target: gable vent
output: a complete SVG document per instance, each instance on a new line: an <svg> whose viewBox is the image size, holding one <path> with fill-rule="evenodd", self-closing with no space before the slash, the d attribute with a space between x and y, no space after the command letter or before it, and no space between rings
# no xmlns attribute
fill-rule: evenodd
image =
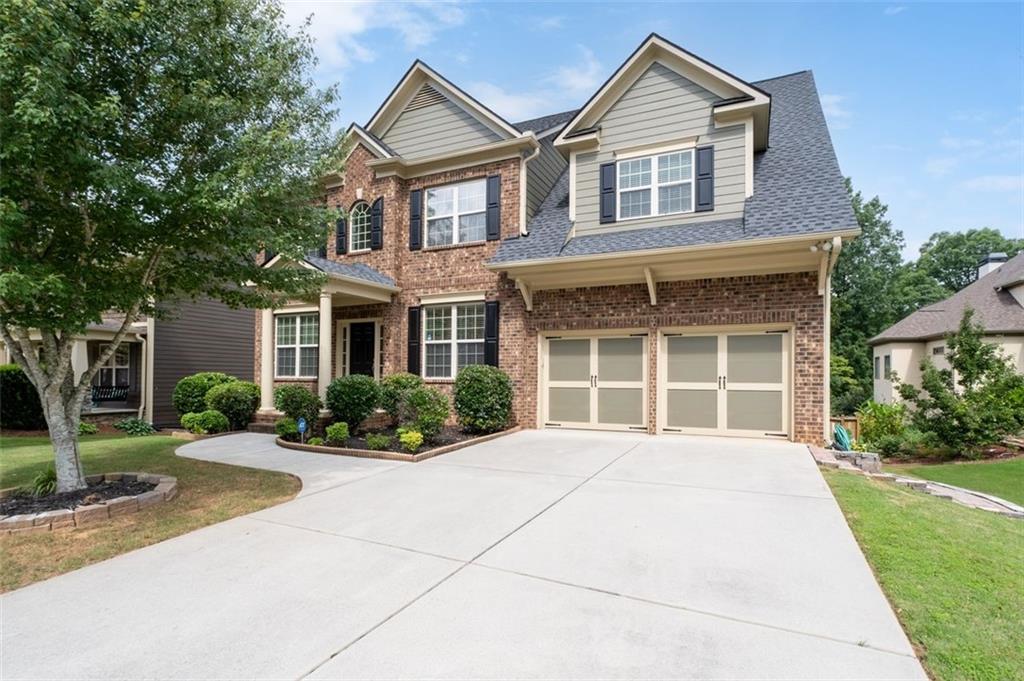
<svg viewBox="0 0 1024 681"><path fill-rule="evenodd" d="M411 110L423 108L444 101L445 96L428 84L424 84L417 93L410 101L405 110Z"/></svg>

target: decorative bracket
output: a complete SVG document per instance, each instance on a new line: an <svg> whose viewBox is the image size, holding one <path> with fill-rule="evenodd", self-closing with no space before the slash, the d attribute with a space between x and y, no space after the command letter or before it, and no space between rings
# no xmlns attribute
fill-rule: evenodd
<svg viewBox="0 0 1024 681"><path fill-rule="evenodd" d="M657 298L656 285L651 268L645 266L644 273L649 294L651 306L657 306Z"/></svg>
<svg viewBox="0 0 1024 681"><path fill-rule="evenodd" d="M516 286L519 290L523 298L525 304L526 310L532 312L533 308L532 297L532 293L527 284L520 279L516 279L515 282Z"/></svg>

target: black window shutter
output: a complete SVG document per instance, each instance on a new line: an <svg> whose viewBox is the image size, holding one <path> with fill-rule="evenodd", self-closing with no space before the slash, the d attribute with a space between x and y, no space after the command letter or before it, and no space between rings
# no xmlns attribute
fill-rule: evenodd
<svg viewBox="0 0 1024 681"><path fill-rule="evenodd" d="M714 207L714 150L712 145L696 148L696 185L695 212L712 211Z"/></svg>
<svg viewBox="0 0 1024 681"><path fill-rule="evenodd" d="M484 360L485 364L497 367L499 363L499 301L487 301L485 305L484 352Z"/></svg>
<svg viewBox="0 0 1024 681"><path fill-rule="evenodd" d="M422 190L418 189L410 191L409 246L410 250L420 250L422 237Z"/></svg>
<svg viewBox="0 0 1024 681"><path fill-rule="evenodd" d="M496 240L500 239L501 229L500 202L501 198L501 175L488 176L486 183L486 240Z"/></svg>
<svg viewBox="0 0 1024 681"><path fill-rule="evenodd" d="M407 369L409 373L416 375L420 375L420 346L421 348L420 316L421 308L417 307L410 307L408 310L408 328L407 351Z"/></svg>
<svg viewBox="0 0 1024 681"><path fill-rule="evenodd" d="M347 253L347 221L345 217L339 217L336 223L336 228L335 232L336 240L336 246L335 250L336 254L341 255Z"/></svg>
<svg viewBox="0 0 1024 681"><path fill-rule="evenodd" d="M327 246L328 245L324 244L317 249L317 255L322 258L326 259L327 255Z"/></svg>
<svg viewBox="0 0 1024 681"><path fill-rule="evenodd" d="M383 245L383 237L382 233L383 227L383 197L378 197L371 206L371 244L370 246L372 250L380 250Z"/></svg>
<svg viewBox="0 0 1024 681"><path fill-rule="evenodd" d="M600 223L612 223L616 221L616 164L613 162L600 165Z"/></svg>

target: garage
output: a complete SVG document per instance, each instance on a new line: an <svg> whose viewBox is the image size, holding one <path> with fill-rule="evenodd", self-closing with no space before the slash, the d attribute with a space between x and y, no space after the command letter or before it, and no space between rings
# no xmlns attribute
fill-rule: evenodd
<svg viewBox="0 0 1024 681"><path fill-rule="evenodd" d="M787 437L790 431L790 334L787 330L747 331L731 330L712 332L662 332L659 339L658 396L659 432L723 435Z"/></svg>
<svg viewBox="0 0 1024 681"><path fill-rule="evenodd" d="M541 394L543 422L546 427L582 428L647 431L648 333L620 333L616 335L582 335L550 336L542 338Z"/></svg>

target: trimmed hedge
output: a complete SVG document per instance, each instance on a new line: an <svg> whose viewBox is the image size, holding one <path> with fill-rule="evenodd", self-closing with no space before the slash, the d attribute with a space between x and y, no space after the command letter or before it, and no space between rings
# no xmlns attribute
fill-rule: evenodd
<svg viewBox="0 0 1024 681"><path fill-rule="evenodd" d="M349 437L349 429L347 424L343 422L338 422L327 426L325 433L327 442L338 445L343 445Z"/></svg>
<svg viewBox="0 0 1024 681"><path fill-rule="evenodd" d="M414 374L404 372L400 372L383 377L380 381L380 407L386 411L393 418L398 418L400 406L408 392L422 386L423 382L422 378Z"/></svg>
<svg viewBox="0 0 1024 681"><path fill-rule="evenodd" d="M327 388L326 401L327 408L331 411L335 420L347 423L352 431L357 431L359 427L375 410L380 400L380 388L373 378L368 376L355 374L334 379Z"/></svg>
<svg viewBox="0 0 1024 681"><path fill-rule="evenodd" d="M286 417L278 420L275 424L275 431L277 436L287 441L298 441L300 436L295 418Z"/></svg>
<svg viewBox="0 0 1024 681"><path fill-rule="evenodd" d="M310 431L316 426L322 404L318 396L302 385L284 385L276 388L274 392L274 402L275 408L283 413L287 417L296 421L300 418L305 418Z"/></svg>
<svg viewBox="0 0 1024 681"><path fill-rule="evenodd" d="M0 365L0 414L0 426L6 429L29 430L42 430L47 428L40 400L35 387L21 368L15 364Z"/></svg>
<svg viewBox="0 0 1024 681"><path fill-rule="evenodd" d="M189 413L197 413L207 410L206 395L214 386L237 381L235 377L219 372L200 372L181 379L177 384L172 395L172 403L179 416Z"/></svg>
<svg viewBox="0 0 1024 681"><path fill-rule="evenodd" d="M205 400L207 407L211 410L216 410L228 418L231 430L244 430L252 420L260 401L260 388L255 383L244 381L235 381L214 386L207 392Z"/></svg>
<svg viewBox="0 0 1024 681"><path fill-rule="evenodd" d="M468 432L487 433L503 430L508 424L512 416L513 393L511 380L506 373L495 367L486 365L471 365L460 370L454 384L454 407L460 423Z"/></svg>
<svg viewBox="0 0 1024 681"><path fill-rule="evenodd" d="M421 387L410 391L405 397L400 408L400 419L405 429L419 431L427 442L431 441L439 434L450 414L450 406L447 396L438 389L430 387Z"/></svg>
<svg viewBox="0 0 1024 681"><path fill-rule="evenodd" d="M182 426L193 433L200 434L214 434L228 431L230 427L230 423L228 417L219 411L213 409L209 409L201 412L184 414L181 419Z"/></svg>

